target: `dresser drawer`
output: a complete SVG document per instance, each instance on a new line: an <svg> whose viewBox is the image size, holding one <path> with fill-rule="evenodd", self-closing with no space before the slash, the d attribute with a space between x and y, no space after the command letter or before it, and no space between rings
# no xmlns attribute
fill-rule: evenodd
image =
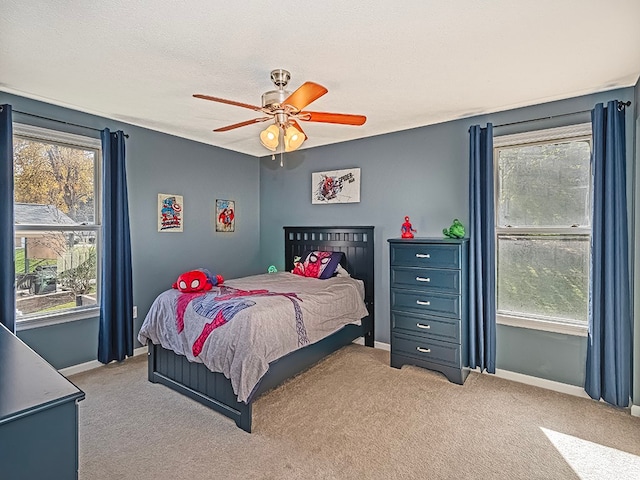
<svg viewBox="0 0 640 480"><path fill-rule="evenodd" d="M419 359L423 361L432 362L459 368L461 366L460 345L456 344L418 337L411 337L396 334L392 336L392 353L399 353L406 356L410 356Z"/></svg>
<svg viewBox="0 0 640 480"><path fill-rule="evenodd" d="M460 269L460 247L456 244L396 244L391 244L390 255L390 261L392 266L433 267Z"/></svg>
<svg viewBox="0 0 640 480"><path fill-rule="evenodd" d="M461 290L460 281L461 276L459 270L435 269L425 268L391 267L391 288L409 288L415 290L427 290L443 293L459 294Z"/></svg>
<svg viewBox="0 0 640 480"><path fill-rule="evenodd" d="M437 319L433 317L425 316L412 315L401 312L391 311L391 327L393 333L404 333L408 335L418 334L426 336L434 339L457 343L460 343L460 320L440 318Z"/></svg>
<svg viewBox="0 0 640 480"><path fill-rule="evenodd" d="M427 314L431 313L458 319L460 318L461 306L460 296L456 295L449 295L430 292L417 292L391 289L391 309Z"/></svg>

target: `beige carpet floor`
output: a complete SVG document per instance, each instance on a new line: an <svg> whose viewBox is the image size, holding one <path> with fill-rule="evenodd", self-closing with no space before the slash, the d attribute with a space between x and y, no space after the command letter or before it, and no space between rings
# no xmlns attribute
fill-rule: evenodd
<svg viewBox="0 0 640 480"><path fill-rule="evenodd" d="M80 406L80 480L118 479L564 479L640 480L640 418L630 416L628 410L614 408L605 404L471 372L464 386L452 384L439 374L415 367L389 368L389 352L352 344L337 352L309 370L262 396L254 405L252 435L239 430L232 421L163 386L147 382L146 356L138 357L70 377L87 394Z"/></svg>

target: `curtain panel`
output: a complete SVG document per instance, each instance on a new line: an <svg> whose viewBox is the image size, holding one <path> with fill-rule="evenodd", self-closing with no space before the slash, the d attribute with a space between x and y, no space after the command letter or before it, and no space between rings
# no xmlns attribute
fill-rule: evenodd
<svg viewBox="0 0 640 480"><path fill-rule="evenodd" d="M12 111L11 105L0 105L0 322L15 334L15 318L16 314L15 291L15 256L14 233L14 192L13 169L13 144Z"/></svg>
<svg viewBox="0 0 640 480"><path fill-rule="evenodd" d="M588 336L585 390L594 400L602 399L615 406L624 407L629 406L631 383L632 335L626 185L625 107L619 101L609 101L606 107L601 103L597 104L591 113L593 138L592 152L593 198L593 231L591 245L591 274Z"/></svg>
<svg viewBox="0 0 640 480"><path fill-rule="evenodd" d="M125 135L121 130L111 134L108 128L101 132L103 159L103 231L100 310L98 351L98 360L105 364L115 360L120 361L133 354L133 304L131 254L125 155Z"/></svg>
<svg viewBox="0 0 640 480"><path fill-rule="evenodd" d="M493 147L493 127L490 122L485 129L477 125L470 128L469 181L470 186L469 197L470 225L469 233L470 239L469 266L469 351L468 366L495 374L496 342L496 300L494 190Z"/></svg>

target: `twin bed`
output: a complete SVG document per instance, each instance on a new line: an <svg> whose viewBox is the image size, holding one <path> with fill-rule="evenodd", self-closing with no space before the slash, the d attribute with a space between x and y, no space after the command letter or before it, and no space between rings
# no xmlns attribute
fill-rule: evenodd
<svg viewBox="0 0 640 480"><path fill-rule="evenodd" d="M162 384L193 399L234 420L241 429L251 433L252 403L261 394L311 366L326 356L363 336L365 345L374 345L374 262L373 227L285 227L285 272L265 274L226 281L205 294L191 294L170 290L161 294L153 304L140 330L139 340L149 348L148 369L149 381ZM289 273L294 267L294 258L313 251L343 253L340 274L326 279L310 278Z"/></svg>

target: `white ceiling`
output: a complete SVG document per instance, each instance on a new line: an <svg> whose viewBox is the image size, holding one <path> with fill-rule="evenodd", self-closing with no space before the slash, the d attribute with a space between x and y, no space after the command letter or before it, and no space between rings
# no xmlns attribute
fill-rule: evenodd
<svg viewBox="0 0 640 480"><path fill-rule="evenodd" d="M262 116L247 109L193 98L191 94L200 93L260 106L262 92L275 89L270 79L271 70L282 67L293 74L288 89L292 91L308 80L324 85L329 92L309 106L309 110L367 115L367 122L361 127L302 122L308 137L303 149L580 95L635 85L640 73L640 0L515 0L307 1L278 0L215 1L126 0L96 1L60 0L50 1L2 0L0 11L0 90L5 91L256 156L271 154L259 144L258 135L264 123L215 134L212 129Z"/></svg>

